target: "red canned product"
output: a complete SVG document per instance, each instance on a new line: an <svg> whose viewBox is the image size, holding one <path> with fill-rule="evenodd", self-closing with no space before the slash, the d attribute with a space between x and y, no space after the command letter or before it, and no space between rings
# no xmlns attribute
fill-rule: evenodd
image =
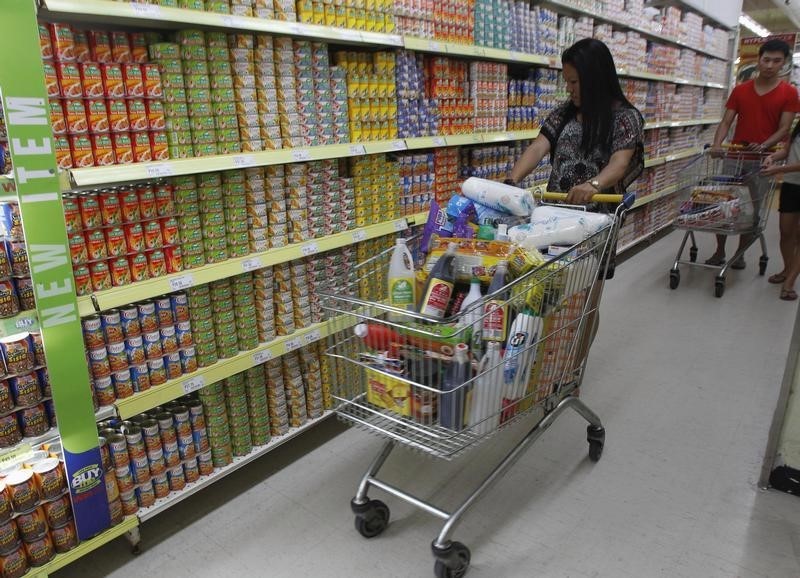
<svg viewBox="0 0 800 578"><path fill-rule="evenodd" d="M125 342L119 342L117 343L109 343L106 347L108 355L109 364L113 373L119 372L128 368L127 352L125 351Z"/></svg>
<svg viewBox="0 0 800 578"><path fill-rule="evenodd" d="M78 197L78 203L83 229L87 230L94 229L102 226L102 215L101 215L99 202L97 197L93 195L83 195Z"/></svg>
<svg viewBox="0 0 800 578"><path fill-rule="evenodd" d="M47 532L47 527L45 517L41 508L35 508L29 512L21 514L15 519L21 538L26 542L35 541Z"/></svg>
<svg viewBox="0 0 800 578"><path fill-rule="evenodd" d="M50 528L59 528L70 522L72 518L72 510L68 495L64 495L52 501L43 503L42 508L47 523Z"/></svg>
<svg viewBox="0 0 800 578"><path fill-rule="evenodd" d="M141 223L134 223L130 224L127 224L123 226L128 252L142 252L145 248L144 232Z"/></svg>
<svg viewBox="0 0 800 578"><path fill-rule="evenodd" d="M29 568L28 561L25 550L21 544L16 549L8 554L0 556L0 574L5 578L20 578L27 573Z"/></svg>
<svg viewBox="0 0 800 578"><path fill-rule="evenodd" d="M86 246L89 261L95 261L108 258L108 252L105 239L105 236L102 229L93 229L85 232Z"/></svg>
<svg viewBox="0 0 800 578"><path fill-rule="evenodd" d="M81 134L88 132L88 121L86 115L86 110L84 106L84 101L80 99L64 99L63 106L66 122L67 132L72 135Z"/></svg>
<svg viewBox="0 0 800 578"><path fill-rule="evenodd" d="M87 265L79 265L73 268L73 275L75 283L76 295L81 296L88 295L92 293L91 277L89 269ZM0 281L0 286L3 284Z"/></svg>
<svg viewBox="0 0 800 578"><path fill-rule="evenodd" d="M71 261L73 265L88 262L88 256L86 242L83 233L76 233L69 236L68 239L71 257Z"/></svg>
<svg viewBox="0 0 800 578"><path fill-rule="evenodd" d="M63 61L75 61L74 44L74 39L71 26L67 24L55 23L49 24L50 35L53 51L53 55L56 60Z"/></svg>
<svg viewBox="0 0 800 578"><path fill-rule="evenodd" d="M143 224L145 249L153 249L162 247L164 243L161 232L161 229L159 221L154 220L152 221L145 221Z"/></svg>
<svg viewBox="0 0 800 578"><path fill-rule="evenodd" d="M82 226L81 213L79 203L77 199L73 197L65 197L63 200L64 214L68 233L73 233L81 231L83 227Z"/></svg>
<svg viewBox="0 0 800 578"><path fill-rule="evenodd" d="M125 98L125 84L122 72L122 65L115 63L103 63L101 67L102 78L106 97L110 99L118 99Z"/></svg>
<svg viewBox="0 0 800 578"><path fill-rule="evenodd" d="M89 362L92 374L95 380L103 378L110 377L111 369L106 348L104 346L88 350Z"/></svg>
<svg viewBox="0 0 800 578"><path fill-rule="evenodd" d="M55 67L60 89L61 96L65 98L79 98L83 96L79 66L76 62L55 62Z"/></svg>
<svg viewBox="0 0 800 578"><path fill-rule="evenodd" d="M172 189L169 185L157 185L153 187L155 197L156 209L157 217L166 217L173 216L175 213L174 197Z"/></svg>
<svg viewBox="0 0 800 578"><path fill-rule="evenodd" d="M11 414L0 417L0 448L10 447L18 443L22 440L22 434L15 414Z"/></svg>
<svg viewBox="0 0 800 578"><path fill-rule="evenodd" d="M100 193L97 198L99 207L101 214L103 225L119 225L122 221L122 215L120 203L117 193L108 191Z"/></svg>
<svg viewBox="0 0 800 578"><path fill-rule="evenodd" d="M150 99L145 101L145 106L147 114L149 131L163 131L166 127L165 113L163 103L161 100Z"/></svg>
<svg viewBox="0 0 800 578"><path fill-rule="evenodd" d="M153 278L161 277L167 274L166 259L163 251L159 249L146 252L148 263L148 267L150 275Z"/></svg>
<svg viewBox="0 0 800 578"><path fill-rule="evenodd" d="M179 231L177 219L174 217L167 217L169 218L164 218L159 221L162 240L164 245L171 245L178 244L180 241Z"/></svg>
<svg viewBox="0 0 800 578"><path fill-rule="evenodd" d="M146 255L143 253L138 253L134 255L129 255L128 259L131 273L131 281L136 282L146 280L150 278L148 264Z"/></svg>
<svg viewBox="0 0 800 578"><path fill-rule="evenodd" d="M119 193L120 199L120 205L122 209L122 220L127 223L139 221L142 219L139 203L139 199L136 191L132 189L128 189Z"/></svg>
<svg viewBox="0 0 800 578"><path fill-rule="evenodd" d="M80 74L80 78L83 89L83 97L91 99L96 99L103 98L104 94L104 88L100 64L93 62L86 62L78 65Z"/></svg>
<svg viewBox="0 0 800 578"><path fill-rule="evenodd" d="M94 166L95 164L91 141L87 134L70 134L68 137L73 165L76 168L82 168Z"/></svg>
<svg viewBox="0 0 800 578"><path fill-rule="evenodd" d="M94 263L89 264L89 269L92 285L94 291L101 291L109 289L113 287L110 272L108 265L105 261L99 261Z"/></svg>
<svg viewBox="0 0 800 578"><path fill-rule="evenodd" d="M20 537L16 522L10 519L10 507L9 509L9 518L0 524L0 556L8 554L18 548Z"/></svg>
<svg viewBox="0 0 800 578"><path fill-rule="evenodd" d="M45 532L41 537L31 542L24 542L24 547L30 566L37 567L45 565L56 555L50 535Z"/></svg>
<svg viewBox="0 0 800 578"><path fill-rule="evenodd" d="M46 91L49 98L56 98L61 96L60 87L55 65L53 62L45 61L43 64L45 81Z"/></svg>
<svg viewBox="0 0 800 578"><path fill-rule="evenodd" d="M67 134L67 124L61 100L50 99L49 106L50 117L53 133L57 135Z"/></svg>
<svg viewBox="0 0 800 578"><path fill-rule="evenodd" d="M55 152L58 169L66 169L73 168L74 164L72 158L70 143L67 135L55 135Z"/></svg>
<svg viewBox="0 0 800 578"><path fill-rule="evenodd" d="M142 220L153 219L157 218L157 207L155 194L153 188L148 186L138 187L136 193L138 198Z"/></svg>
<svg viewBox="0 0 800 578"><path fill-rule="evenodd" d="M112 58L113 62L124 63L130 63L132 60L132 55L129 37L127 33L123 31L113 31L110 35Z"/></svg>
<svg viewBox="0 0 800 578"><path fill-rule="evenodd" d="M133 150L134 162L148 162L152 161L152 152L149 139L149 134L146 132L131 132Z"/></svg>
<svg viewBox="0 0 800 578"><path fill-rule="evenodd" d="M162 131L154 131L149 133L152 158L154 161L167 160L170 158L169 153L169 145L166 132Z"/></svg>
<svg viewBox="0 0 800 578"><path fill-rule="evenodd" d="M119 257L119 258L111 260L109 265L113 286L118 287L126 286L132 282L132 278L128 258L124 256Z"/></svg>
<svg viewBox="0 0 800 578"><path fill-rule="evenodd" d="M142 72L141 65L137 63L128 63L122 65L122 72L125 83L125 87L126 93L129 98L143 98L145 95L145 90Z"/></svg>
<svg viewBox="0 0 800 578"><path fill-rule="evenodd" d="M6 476L5 481L8 494L13 510L18 513L31 511L36 505L40 498L37 491L32 470L20 469L12 472Z"/></svg>
<svg viewBox="0 0 800 578"><path fill-rule="evenodd" d="M54 458L49 458L39 462L33 466L34 477L41 499L46 501L54 499L63 494L67 489L66 478L63 467L58 459Z"/></svg>
<svg viewBox="0 0 800 578"><path fill-rule="evenodd" d="M168 246L163 249L165 257L167 270L170 273L175 273L183 270L183 255L181 247L178 244L173 246Z"/></svg>
<svg viewBox="0 0 800 578"><path fill-rule="evenodd" d="M88 38L86 32L73 30L74 49L76 61L80 63L91 61L91 55Z"/></svg>
<svg viewBox="0 0 800 578"><path fill-rule="evenodd" d="M148 59L148 52L146 39L144 33L138 32L129 33L131 49L132 61L139 63L145 63Z"/></svg>
<svg viewBox="0 0 800 578"><path fill-rule="evenodd" d="M107 31L93 30L89 30L87 34L89 42L91 57L93 61L101 63L109 63L113 61L109 35Z"/></svg>
<svg viewBox="0 0 800 578"><path fill-rule="evenodd" d="M49 28L47 24L40 23L38 26L40 50L41 54L43 60L51 60L53 57L53 47Z"/></svg>
<svg viewBox="0 0 800 578"><path fill-rule="evenodd" d="M108 114L106 106L106 102L102 99L89 99L85 101L85 107L89 132L94 133L107 133L109 130L109 125Z"/></svg>
<svg viewBox="0 0 800 578"><path fill-rule="evenodd" d="M106 105L109 127L112 132L123 132L127 133L130 129L130 122L128 117L127 108L125 101L120 99L106 99Z"/></svg>
<svg viewBox="0 0 800 578"><path fill-rule="evenodd" d="M90 137L92 149L95 161L95 166L107 166L116 164L116 160L113 147L112 141L108 133L101 133L99 134L91 134Z"/></svg>
<svg viewBox="0 0 800 578"><path fill-rule="evenodd" d="M75 523L70 521L64 526L51 530L51 536L55 553L64 553L74 548L77 544L77 536L74 524Z"/></svg>
<svg viewBox="0 0 800 578"><path fill-rule="evenodd" d="M117 164L129 164L133 162L133 150L129 132L122 133L111 133L112 144L115 156L117 160Z"/></svg>
<svg viewBox="0 0 800 578"><path fill-rule="evenodd" d="M116 257L125 256L127 253L127 248L125 236L125 233L122 227L116 226L104 230L105 237L108 254L111 257Z"/></svg>
<svg viewBox="0 0 800 578"><path fill-rule="evenodd" d="M133 98L126 101L127 109L131 132L146 131L149 125L148 121L147 112L144 102L141 98Z"/></svg>
<svg viewBox="0 0 800 578"><path fill-rule="evenodd" d="M163 87L159 70L157 64L142 64L142 74L144 85L144 97L152 99L159 99L163 97Z"/></svg>
<svg viewBox="0 0 800 578"><path fill-rule="evenodd" d="M18 418L20 422L20 428L24 437L36 437L44 434L50 429L50 425L43 403L39 405L21 410L17 412Z"/></svg>

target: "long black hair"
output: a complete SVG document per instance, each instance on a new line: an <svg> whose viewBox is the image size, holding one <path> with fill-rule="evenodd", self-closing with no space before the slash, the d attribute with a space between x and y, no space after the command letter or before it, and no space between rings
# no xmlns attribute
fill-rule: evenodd
<svg viewBox="0 0 800 578"><path fill-rule="evenodd" d="M580 111L582 115L582 136L581 149L586 154L599 146L606 154L610 151L613 134L613 112L616 105L636 109L627 99L622 91L611 52L603 42L592 38L587 38L578 41L562 53L562 65L569 64L576 69L580 83ZM578 108L570 101L567 112L569 117L577 114Z"/></svg>

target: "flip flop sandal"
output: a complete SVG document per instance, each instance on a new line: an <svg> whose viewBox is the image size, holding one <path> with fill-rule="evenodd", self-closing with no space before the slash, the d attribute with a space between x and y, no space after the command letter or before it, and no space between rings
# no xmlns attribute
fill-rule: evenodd
<svg viewBox="0 0 800 578"><path fill-rule="evenodd" d="M798 294L793 290L788 290L782 289L779 298L786 301L793 301L798 299Z"/></svg>
<svg viewBox="0 0 800 578"><path fill-rule="evenodd" d="M713 256L705 261L705 265L718 266L722 266L725 262L725 256L711 255Z"/></svg>
<svg viewBox="0 0 800 578"><path fill-rule="evenodd" d="M768 282L771 284L779 284L783 283L786 279L786 276L781 274L774 274L768 278Z"/></svg>

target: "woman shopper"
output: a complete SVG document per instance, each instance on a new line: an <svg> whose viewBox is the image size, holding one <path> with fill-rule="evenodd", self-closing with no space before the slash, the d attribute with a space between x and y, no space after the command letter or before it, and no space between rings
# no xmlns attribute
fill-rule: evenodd
<svg viewBox="0 0 800 578"><path fill-rule="evenodd" d="M794 287L800 272L800 123L798 123L792 132L790 145L783 148L765 158L762 174L766 176L784 175L780 190L779 213L780 249L784 264L782 271L769 277L768 282L781 285L780 300L795 301L799 297ZM785 165L778 165L778 161L788 160Z"/></svg>

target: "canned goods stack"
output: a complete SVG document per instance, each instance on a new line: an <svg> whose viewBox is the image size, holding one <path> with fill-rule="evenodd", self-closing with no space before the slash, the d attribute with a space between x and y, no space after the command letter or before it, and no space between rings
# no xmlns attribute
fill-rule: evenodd
<svg viewBox="0 0 800 578"><path fill-rule="evenodd" d="M435 153L431 152L416 154L407 153L397 155L399 177L402 187L399 201L400 203L400 215L409 215L421 211L424 204L423 198L429 196L431 191L434 191L435 181L434 163Z"/></svg>
<svg viewBox="0 0 800 578"><path fill-rule="evenodd" d="M459 194L461 187L461 180L459 174L459 149L453 148L437 149L434 153L434 197L441 206L445 206L453 194ZM423 192L422 207L426 208L430 206L429 202L430 196L426 197Z"/></svg>
<svg viewBox="0 0 800 578"><path fill-rule="evenodd" d="M291 292L293 303L293 314L295 330L310 326L312 322L312 318L309 286L307 272L307 266L305 260L300 259L293 261L289 264L291 275Z"/></svg>
<svg viewBox="0 0 800 578"><path fill-rule="evenodd" d="M558 30L558 24L559 14L553 10L548 9L541 6L534 6L533 9L536 26L535 42L533 53L551 56L555 56L559 54L560 48L558 42L559 33ZM594 37L602 40L600 31L595 31ZM610 24L607 29L611 30Z"/></svg>
<svg viewBox="0 0 800 578"><path fill-rule="evenodd" d="M203 404L205 420L210 444L213 468L228 466L233 460L233 452L231 435L228 418L225 389L225 381L220 381L208 385L198 392L199 397Z"/></svg>
<svg viewBox="0 0 800 578"><path fill-rule="evenodd" d="M290 427L298 427L304 424L308 418L308 414L306 400L306 390L299 358L298 353L296 351L285 354L281 359L283 367L283 377L289 423Z"/></svg>
<svg viewBox="0 0 800 578"><path fill-rule="evenodd" d="M41 337L39 333L20 333L0 339L0 349L3 363L0 369L0 448L11 447L26 438L41 436L57 424L51 396L51 390Z"/></svg>
<svg viewBox="0 0 800 578"><path fill-rule="evenodd" d="M287 401L284 384L284 376L282 363L281 359L273 359L265 364L266 372L266 380L268 409L270 424L270 432L272 436L278 436L286 434L289 429L289 417L287 405Z"/></svg>
<svg viewBox="0 0 800 578"><path fill-rule="evenodd" d="M198 367L207 367L217 362L218 356L214 326L214 314L212 307L211 287L207 285L201 285L188 290L188 296L190 315L197 358Z"/></svg>
<svg viewBox="0 0 800 578"><path fill-rule="evenodd" d="M329 59L327 44L316 42L311 44L311 75L313 90L307 109L316 111L316 125L317 139L313 143L321 145L336 144L343 142L349 142L349 127L343 132L337 132L337 126L334 121L334 95L332 90L331 77L332 70ZM347 118L346 101L344 103L345 109L341 110L341 101L340 99L339 112L340 118ZM304 100L309 100L307 91L299 95L299 103L303 106ZM296 63L298 57L296 52Z"/></svg>
<svg viewBox="0 0 800 578"><path fill-rule="evenodd" d="M514 33L515 24L511 17L512 12L517 5L523 3L491 0L476 0L474 7L474 34L475 44L503 49L510 49L512 45L512 38L517 37ZM526 10L519 16L523 16L530 11Z"/></svg>
<svg viewBox="0 0 800 578"><path fill-rule="evenodd" d="M44 63L46 88L48 92L51 122L55 138L55 152L59 168L98 166L169 159L163 101L163 88L158 67L149 62L144 33L112 32L93 30L83 31L75 30L67 23L39 24L40 49Z"/></svg>
<svg viewBox="0 0 800 578"><path fill-rule="evenodd" d="M253 446L250 425L250 417L248 411L248 399L246 391L245 373L239 373L225 380L225 396L228 420L230 430L232 455L237 458L251 453Z"/></svg>
<svg viewBox="0 0 800 578"><path fill-rule="evenodd" d="M535 82L535 90L534 99L539 116L539 118L544 118L564 100L563 91L559 88L560 74L558 70L547 69L543 68L538 68L533 71L533 75Z"/></svg>
<svg viewBox="0 0 800 578"><path fill-rule="evenodd" d="M426 38L435 38L444 41L463 43L472 43L473 33L473 15L472 10L473 2L469 0L447 0L443 2L421 3L414 0L395 0L395 8L397 29L398 33Z"/></svg>
<svg viewBox="0 0 800 578"><path fill-rule="evenodd" d="M264 144L264 148L268 150L282 148L282 140L278 111L278 98L274 56L274 46L272 36L258 35L255 39L255 69L257 92L257 100L259 104L258 118L261 138Z"/></svg>
<svg viewBox="0 0 800 578"><path fill-rule="evenodd" d="M288 200L289 210L307 211L309 227L309 238L317 238L337 233L354 228L356 211L354 184L353 179L340 177L337 161L331 160L309 162L307 169L308 175L307 196L303 198L290 196Z"/></svg>
<svg viewBox="0 0 800 578"><path fill-rule="evenodd" d="M293 190L293 187L298 187L297 192L291 193L299 198L305 184L301 176L295 176L286 171L284 165L265 167L265 197L268 204L267 227L266 234L271 248L283 247L289 243L287 216L287 191ZM255 225L263 224L263 219L254 217L248 221L251 228Z"/></svg>
<svg viewBox="0 0 800 578"><path fill-rule="evenodd" d="M296 243L303 242L311 238L309 226L308 213L308 168L306 164L286 164L284 168L286 179L286 196L285 203L276 202L272 203L275 210L270 213L270 218L277 226L283 214L282 208L285 204L286 225L289 243ZM290 209L293 204L299 206L305 203L306 208ZM278 229L279 233L283 231Z"/></svg>
<svg viewBox="0 0 800 578"><path fill-rule="evenodd" d="M151 59L157 64L162 76L163 89L165 102L164 106L166 134L170 158L190 158L193 154L190 131L189 112L187 102L186 88L180 56L182 48L176 43L161 42L150 44L148 48Z"/></svg>
<svg viewBox="0 0 800 578"><path fill-rule="evenodd" d="M184 269L193 269L206 264L203 242L203 234L200 216L200 203L196 175L179 176L172 179L175 201Z"/></svg>
<svg viewBox="0 0 800 578"><path fill-rule="evenodd" d="M426 98L425 87L425 80L424 57L409 51L397 51L396 56L396 77L397 119L398 134L401 138L410 137L431 136L439 133L439 114L436 101Z"/></svg>
<svg viewBox="0 0 800 578"><path fill-rule="evenodd" d="M279 37L274 39L274 58L277 86L279 121L282 138L282 144L283 148L305 146L298 112L297 89L294 67L293 43L291 38Z"/></svg>
<svg viewBox="0 0 800 578"><path fill-rule="evenodd" d="M266 102L260 102L257 97L255 69L255 40L253 35L242 34L228 36L232 61L233 85L236 102L235 107L238 117L239 139L243 151L259 151L265 148L261 135L259 113L262 108L266 112ZM271 42L271 37L265 37L269 44L262 49L271 56L272 51Z"/></svg>
<svg viewBox="0 0 800 578"><path fill-rule="evenodd" d="M68 195L63 196L63 204L77 295L85 295L180 271L183 269L183 257L179 242L179 227L173 193L171 186L159 184Z"/></svg>
<svg viewBox="0 0 800 578"><path fill-rule="evenodd" d="M518 52L533 53L535 40L536 20L532 8L528 3L518 2L513 2L510 7L511 12L508 21L510 36L510 49ZM489 2L483 0L476 4L475 37L476 44L484 44L488 46L499 47L498 39L502 40L503 31L493 30L495 39L490 45L488 36L490 24L485 18L483 26L486 42L480 42L478 6L485 7L485 13L489 13ZM507 23L497 22L501 26ZM577 36L575 40L586 36Z"/></svg>
<svg viewBox="0 0 800 578"><path fill-rule="evenodd" d="M258 337L259 342L263 343L267 343L276 338L275 320L274 283L273 268L269 267L253 272L253 279L255 294L255 317L257 325Z"/></svg>
<svg viewBox="0 0 800 578"><path fill-rule="evenodd" d="M347 92L347 106L350 123L350 140L354 142L373 140L386 140L404 135L398 132L397 116L398 110L397 99L400 84L395 82L395 54L390 52L365 53L361 52L342 52L335 53L335 61L338 68L343 68L346 74ZM340 73L337 72L337 88L340 82Z"/></svg>
<svg viewBox="0 0 800 578"><path fill-rule="evenodd" d="M202 241L201 245L205 263L217 263L225 260L229 256L226 233L225 206L222 177L221 173L209 173L197 176L200 219L202 234ZM199 247L191 247L192 252L198 251Z"/></svg>
<svg viewBox="0 0 800 578"><path fill-rule="evenodd" d="M461 150L461 180L472 176L501 181L505 179L510 172L516 159L514 145L500 145L488 147L473 147Z"/></svg>
<svg viewBox="0 0 800 578"><path fill-rule="evenodd" d="M294 299L292 292L292 270L289 263L283 263L273 267L273 299L275 310L274 326L276 335L281 336L289 335L295 332Z"/></svg>
<svg viewBox="0 0 800 578"><path fill-rule="evenodd" d="M425 79L431 79L426 85L426 91L430 98L436 99L440 115L439 134L461 134L475 132L476 127L472 102L470 102L468 90L470 83L469 67L466 62L445 57L429 56L424 58L426 71ZM480 63L471 62L469 66L474 66Z"/></svg>
<svg viewBox="0 0 800 578"><path fill-rule="evenodd" d="M182 68L184 73L187 100L190 123L190 136L194 156L206 156L220 153L217 143L226 143L223 147L228 153L239 152L238 126L229 127L218 131L212 108L212 88L209 72L213 70L215 74L215 93L218 97L218 104L234 101L230 75L217 74L216 63L221 62L223 67L229 67L230 57L225 33L205 32L198 30L183 30L176 33L176 39L181 47Z"/></svg>
<svg viewBox="0 0 800 578"><path fill-rule="evenodd" d="M0 249L0 318L6 318L15 316L22 310L35 310L35 302L33 286L30 278L28 256L20 216L18 203L0 203L0 240L3 245Z"/></svg>
<svg viewBox="0 0 800 578"><path fill-rule="evenodd" d="M348 278L354 259L354 252L351 246L328 252L322 255L306 259L306 273L309 291L308 300L310 305L311 323L318 323L324 320L317 291L325 287L335 286L342 287L347 286ZM298 304L303 307L304 300Z"/></svg>
<svg viewBox="0 0 800 578"><path fill-rule="evenodd" d="M225 238L227 246L227 255L232 258L246 256L250 251L247 224L246 191L245 182L246 178L245 171L240 170L222 172L222 187L225 228ZM206 262L211 262L206 258Z"/></svg>
<svg viewBox="0 0 800 578"><path fill-rule="evenodd" d="M0 485L0 564L4 576L21 576L27 569L41 566L47 563L58 553L66 552L74 548L78 542L63 463L46 450L38 449L28 456L3 467Z"/></svg>
<svg viewBox="0 0 800 578"><path fill-rule="evenodd" d="M84 337L95 396L100 407L111 405L118 399L123 399L154 386L162 385L167 381L195 371L198 363L194 342L187 293L180 292L109 311L82 319Z"/></svg>
<svg viewBox="0 0 800 578"><path fill-rule="evenodd" d="M267 186L263 167L245 169L245 203L247 218L245 225L248 234L249 252L264 252L270 247L268 232L268 219L269 209L267 197ZM280 188L281 192L283 182L281 177ZM272 199L272 192L270 188L270 203Z"/></svg>
<svg viewBox="0 0 800 578"><path fill-rule="evenodd" d="M393 0L377 0L368 4L361 3L354 0L347 0L335 3L328 3L321 0L297 0L297 13L299 21L321 25L384 33L394 33L395 27L394 5Z"/></svg>
<svg viewBox="0 0 800 578"><path fill-rule="evenodd" d="M248 351L256 348L259 343L258 322L253 312L256 305L255 286L253 274L247 273L232 278L231 282L232 288L234 311L236 332L239 351Z"/></svg>
<svg viewBox="0 0 800 578"><path fill-rule="evenodd" d="M333 400L331 395L332 379L332 373L334 370L332 358L326 355L326 346L323 340L311 346L316 348L320 363L320 373L322 390L323 406L324 410L329 410L333 408Z"/></svg>
<svg viewBox="0 0 800 578"><path fill-rule="evenodd" d="M535 96L535 80L531 79L520 80L510 79L508 85L508 130L527 130L536 128L539 122Z"/></svg>
<svg viewBox="0 0 800 578"><path fill-rule="evenodd" d="M260 365L245 371L245 379L247 402L247 409L249 418L251 439L254 446L264 446L270 441L270 424L266 384L266 369L264 365Z"/></svg>
<svg viewBox="0 0 800 578"><path fill-rule="evenodd" d="M355 226L360 227L399 217L398 207L401 191L400 163L388 160L387 155L371 155L350 160L350 171L353 176L353 185L355 197Z"/></svg>
<svg viewBox="0 0 800 578"><path fill-rule="evenodd" d="M485 62L471 62L469 71L470 83L470 97L472 101L475 120L474 132L480 132L505 131L508 111L508 64Z"/></svg>
<svg viewBox="0 0 800 578"><path fill-rule="evenodd" d="M299 349L299 359L305 387L307 416L311 419L315 419L322 416L324 408L322 384L321 366L318 353L318 347L316 343Z"/></svg>
<svg viewBox="0 0 800 578"><path fill-rule="evenodd" d="M384 295L386 289L384 276L377 273L377 265L373 264L367 266L373 269L366 269L372 271L369 275L365 272L361 274L361 278L359 281L359 287L361 298L367 300L382 299L381 295ZM356 257L358 263L362 263L394 245L394 236L387 236L358 243L356 247ZM368 283L364 281L364 276L370 277L371 281Z"/></svg>

